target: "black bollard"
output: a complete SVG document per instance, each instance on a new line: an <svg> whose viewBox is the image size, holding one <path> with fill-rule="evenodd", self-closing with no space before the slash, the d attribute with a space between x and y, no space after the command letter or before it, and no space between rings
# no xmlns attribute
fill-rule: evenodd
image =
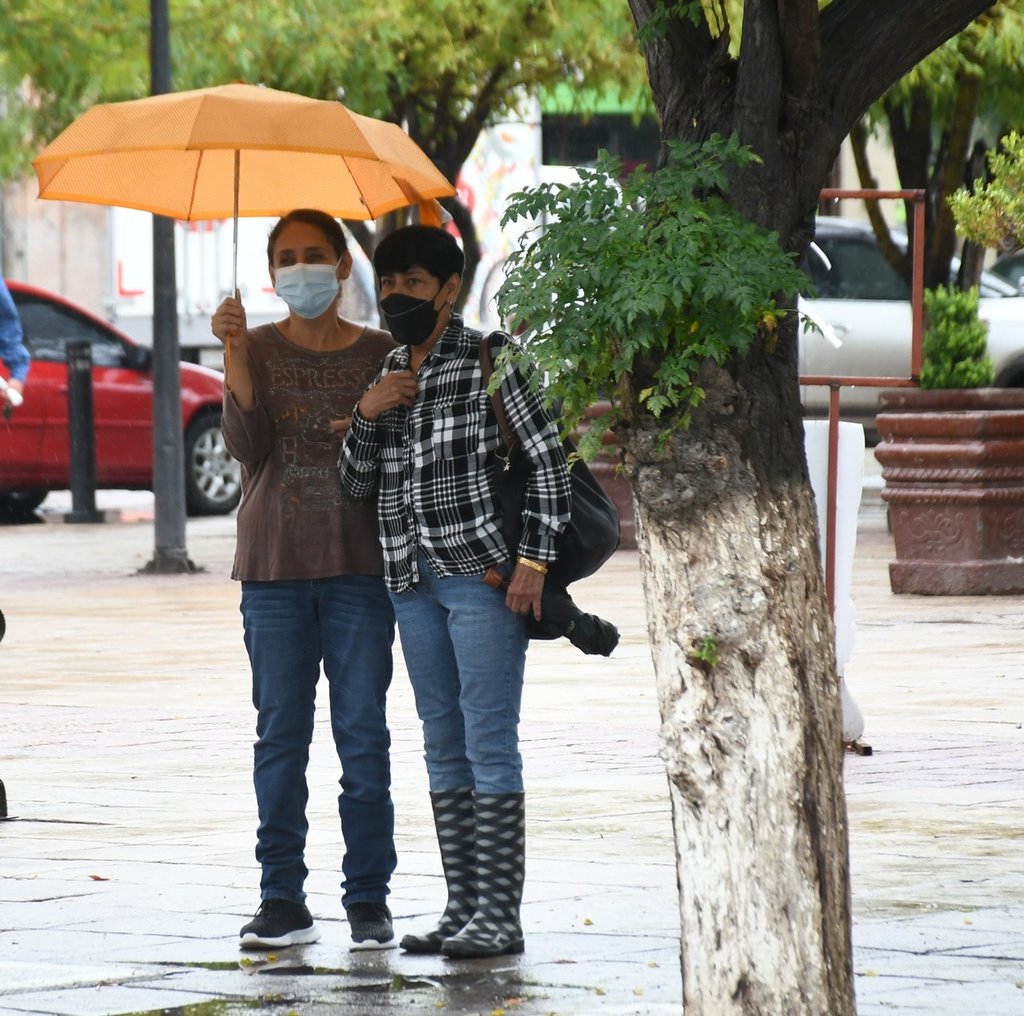
<svg viewBox="0 0 1024 1016"><path fill-rule="evenodd" d="M104 515L96 510L95 499L96 477L91 345L86 341L68 342L66 349L66 358L68 377L68 410L70 445L70 482L72 497L72 510L63 517L67 523L92 523L104 521Z"/></svg>
<svg viewBox="0 0 1024 1016"><path fill-rule="evenodd" d="M0 820L8 819L8 811L5 787L2 781L0 781ZM2 640L5 630L5 622L2 612L0 612L0 640Z"/></svg>

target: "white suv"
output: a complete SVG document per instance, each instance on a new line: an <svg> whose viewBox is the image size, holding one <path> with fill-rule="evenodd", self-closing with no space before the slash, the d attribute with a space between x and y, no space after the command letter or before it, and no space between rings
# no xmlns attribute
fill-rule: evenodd
<svg viewBox="0 0 1024 1016"><path fill-rule="evenodd" d="M909 377L912 327L909 286L883 257L869 224L830 217L817 218L815 240L804 267L816 287L814 298L800 298L801 314L820 325L822 330L801 328L799 354L800 376L842 376ZM1024 301L1015 287L989 273L982 273L980 315L989 325L988 352L994 362L996 387L1024 387ZM879 388L849 386L841 389L841 417L872 427L878 404ZM801 395L807 417L827 416L829 391L825 386L803 386Z"/></svg>

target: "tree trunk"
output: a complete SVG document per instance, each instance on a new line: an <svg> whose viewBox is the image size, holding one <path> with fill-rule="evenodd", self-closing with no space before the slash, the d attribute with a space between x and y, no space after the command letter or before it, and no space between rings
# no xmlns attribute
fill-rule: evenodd
<svg viewBox="0 0 1024 1016"><path fill-rule="evenodd" d="M960 257L960 265L957 278L957 284L960 289L965 291L975 286L979 285L987 251L984 247L968 240L964 242ZM986 143L980 139L975 142L970 155L966 162L965 171L961 183L973 193L975 181L985 178L987 166Z"/></svg>
<svg viewBox="0 0 1024 1016"><path fill-rule="evenodd" d="M842 782L842 723L832 628L821 579L815 517L803 446L796 359L797 324L792 314L784 320L775 344L758 337L744 360L706 369L699 383L707 394L687 431L675 434L662 454L657 446L662 423L641 413L623 436L636 500L637 529L677 843L684 1011L695 1016L854 1016L847 827ZM703 18L668 17L644 44L650 79L664 137L695 141L734 132L764 160L760 166L732 175L729 201L749 219L778 232L784 250L805 252L820 191L843 140L863 113L896 79L985 8L987 0L848 0L819 9L818 0L745 0L740 58L728 56L729 32L713 38ZM629 0L638 26L664 15L665 6L650 0ZM634 395L647 383L640 368L629 380Z"/></svg>
<svg viewBox="0 0 1024 1016"><path fill-rule="evenodd" d="M947 200L962 185L966 166L970 156L970 146L981 99L982 81L977 71L961 68L957 76L959 85L951 124L942 137L941 155L933 172L929 187L929 203L933 216L931 231L926 240L925 288L932 288L949 284L950 267L957 245L955 221Z"/></svg>
<svg viewBox="0 0 1024 1016"><path fill-rule="evenodd" d="M926 190L924 287L931 288L948 284L951 262L956 246L955 224L947 199L964 183L965 169L970 157L970 143L981 98L982 83L977 71L965 67L959 71L956 103L948 126L939 136L932 112L932 100L925 85L916 88L907 109L894 101L884 103L900 188ZM912 275L912 243L902 246L894 243L886 217L877 202L865 202L875 234L884 255L910 285ZM867 129L862 121L851 134L861 187L878 187L870 168L866 145ZM913 203L906 201L906 217L912 235Z"/></svg>
<svg viewBox="0 0 1024 1016"><path fill-rule="evenodd" d="M758 338L747 357L719 368L707 364L698 384L707 393L688 430L673 437L662 460L656 449L659 421L641 417L625 440L633 475L640 552L677 844L684 1012L720 1016L778 1016L783 1013L854 1016L840 699L832 632L820 571L815 511L806 471L796 366L797 323L786 317L774 348ZM708 76L690 81L691 92L670 88L667 62L651 75L663 125L674 122L687 140L735 131L756 150L764 163L731 179L730 202L751 219L779 231L786 249L802 249L810 238L819 189L837 155L842 136L829 121L823 90L782 89L781 55L795 40L783 40L770 15L744 23L744 39L756 32L766 48L748 69L736 72L736 105L724 101L720 44L710 47ZM676 45L692 51L684 25ZM762 16L776 5L759 5Z"/></svg>
<svg viewBox="0 0 1024 1016"><path fill-rule="evenodd" d="M664 455L657 453L657 425L634 428L626 441L637 506L637 532L662 720L662 753L668 772L677 849L682 933L681 960L685 1013L775 1016L784 1012L853 1016L845 806L841 782L842 744L839 689L833 659L833 635L820 577L814 505L807 483L801 428L771 424L742 391L754 376L746 365L734 365L738 378L709 367L700 381L708 393L688 432L673 439Z"/></svg>
<svg viewBox="0 0 1024 1016"><path fill-rule="evenodd" d="M450 213L462 239L462 245L465 258L465 264L460 291L456 300L455 310L462 313L470 295L481 258L481 251L475 222L470 211L458 197L443 199L442 204Z"/></svg>

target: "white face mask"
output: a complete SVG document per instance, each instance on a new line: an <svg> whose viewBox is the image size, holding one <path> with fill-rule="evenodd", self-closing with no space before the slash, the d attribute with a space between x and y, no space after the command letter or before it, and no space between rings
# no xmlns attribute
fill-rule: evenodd
<svg viewBox="0 0 1024 1016"><path fill-rule="evenodd" d="M325 312L340 292L340 282L336 275L336 265L298 263L277 269L275 273L275 292L295 314L307 319L315 319Z"/></svg>

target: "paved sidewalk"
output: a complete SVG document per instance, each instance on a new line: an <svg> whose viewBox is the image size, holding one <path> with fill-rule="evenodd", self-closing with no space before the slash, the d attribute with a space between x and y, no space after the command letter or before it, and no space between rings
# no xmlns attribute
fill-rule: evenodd
<svg viewBox="0 0 1024 1016"><path fill-rule="evenodd" d="M587 658L565 642L532 645L522 733L528 792L527 952L521 957L461 963L399 953L351 954L338 889L337 765L322 709L310 764L309 902L322 930L321 942L265 960L238 954L237 930L257 906L258 871L252 856L255 815L249 768L253 721L235 585L227 577L234 539L232 518L189 521L188 551L204 573L174 577L135 574L152 556L153 529L144 503L132 500L124 521L93 526L48 524L0 527L0 606L8 621L0 651L0 771L14 819L0 825L0 1015L149 1013L402 1014L420 1012L640 1016L680 1013L678 921L671 825L657 741L658 717L636 554L621 551L600 575L577 587L580 604L619 623L623 641L611 660ZM854 587L859 627L847 681L865 716L872 757L846 756L860 1015L1005 1016L1024 1013L1024 683L1018 667L1024 598L895 598L885 575L892 547L877 498L868 497L862 511ZM399 935L433 917L444 901L411 693L399 660L390 701L399 859L391 900Z"/></svg>

